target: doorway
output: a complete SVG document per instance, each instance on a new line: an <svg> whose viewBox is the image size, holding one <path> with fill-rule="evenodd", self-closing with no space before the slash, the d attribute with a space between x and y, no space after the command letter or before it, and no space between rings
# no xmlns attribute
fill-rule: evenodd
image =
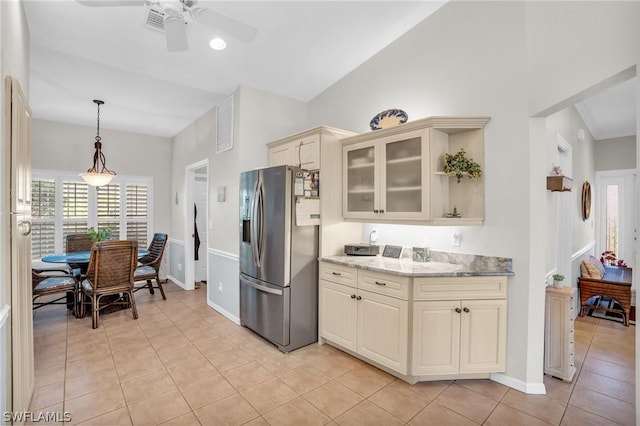
<svg viewBox="0 0 640 426"><path fill-rule="evenodd" d="M204 160L186 167L185 188L185 277L184 289L191 290L198 288L200 284L208 282L208 244L209 202L208 198L209 190L209 160Z"/></svg>
<svg viewBox="0 0 640 426"><path fill-rule="evenodd" d="M635 193L634 189L636 177L636 170L614 170L596 172L596 210L598 219L596 225L596 240L597 254L607 250L613 251L618 259L623 259L630 268L634 267L636 252L635 244L637 237L637 227L635 209ZM634 279L633 288L637 287Z"/></svg>

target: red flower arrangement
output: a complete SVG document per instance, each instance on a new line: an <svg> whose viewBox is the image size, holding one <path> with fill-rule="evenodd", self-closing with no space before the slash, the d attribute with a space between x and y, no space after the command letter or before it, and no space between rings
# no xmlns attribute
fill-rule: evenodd
<svg viewBox="0 0 640 426"><path fill-rule="evenodd" d="M616 254L612 251L607 250L607 251L602 252L600 259L601 263L604 265L623 267L625 268L629 266L621 259L617 259Z"/></svg>

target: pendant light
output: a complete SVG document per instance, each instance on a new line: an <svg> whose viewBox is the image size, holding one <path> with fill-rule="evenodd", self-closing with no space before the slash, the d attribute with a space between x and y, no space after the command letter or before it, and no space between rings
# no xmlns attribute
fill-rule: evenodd
<svg viewBox="0 0 640 426"><path fill-rule="evenodd" d="M106 166L106 161L101 149L102 147L101 138L99 134L100 126L100 105L105 103L101 100L92 100L97 106L97 133L95 139L95 153L93 159L93 164L92 168L88 169L86 173L81 173L80 175L89 185L96 186L102 186L108 184L116 174L114 171L109 170Z"/></svg>

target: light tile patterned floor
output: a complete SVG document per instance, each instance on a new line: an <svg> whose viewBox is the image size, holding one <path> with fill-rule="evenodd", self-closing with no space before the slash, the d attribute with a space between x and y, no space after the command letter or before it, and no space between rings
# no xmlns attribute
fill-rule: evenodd
<svg viewBox="0 0 640 426"><path fill-rule="evenodd" d="M285 355L249 331L232 323L206 305L206 285L189 293L168 282L166 302L144 290L135 294L140 318L135 322L128 310L102 316L100 328L91 329L91 318L75 319L59 306L52 306L36 311L34 319L36 386L31 405L33 412L70 412L73 424L119 425L142 424L191 425L409 425L588 425L635 424L635 325L627 328L616 322L580 317L576 321L576 351L579 373L571 384L545 376L547 395L527 395L488 380L426 382L411 386L328 345L312 345Z"/></svg>

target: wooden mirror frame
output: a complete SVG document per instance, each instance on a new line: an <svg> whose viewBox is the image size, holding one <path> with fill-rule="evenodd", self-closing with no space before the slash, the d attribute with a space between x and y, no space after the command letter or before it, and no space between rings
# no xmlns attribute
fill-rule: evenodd
<svg viewBox="0 0 640 426"><path fill-rule="evenodd" d="M584 222L590 217L591 205L591 186L588 181L584 181L582 188L582 216Z"/></svg>

